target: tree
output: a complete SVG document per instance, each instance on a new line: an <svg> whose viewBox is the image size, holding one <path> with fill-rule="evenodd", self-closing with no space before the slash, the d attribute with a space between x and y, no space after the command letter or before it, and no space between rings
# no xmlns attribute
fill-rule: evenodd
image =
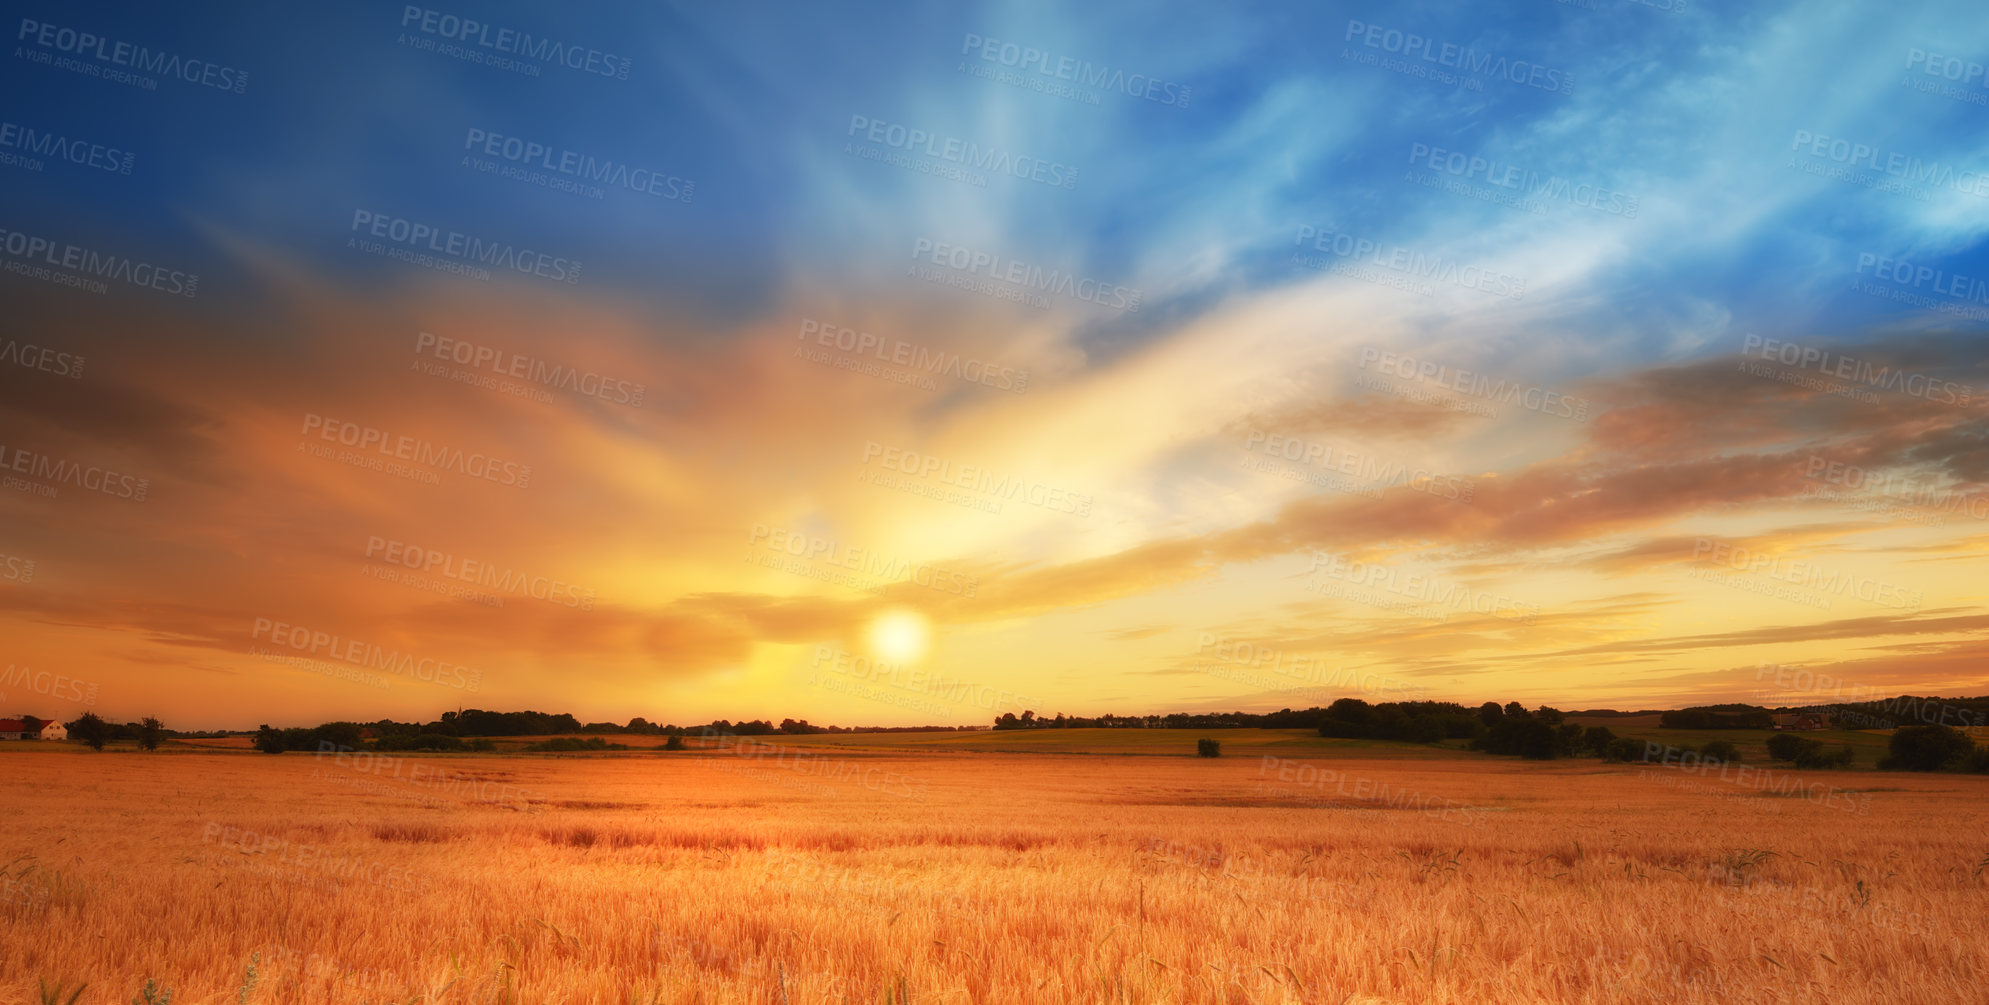
<svg viewBox="0 0 1989 1005"><path fill-rule="evenodd" d="M1404 738L1412 742L1430 744L1441 742L1448 734L1442 721L1433 716L1417 716L1409 720Z"/></svg>
<svg viewBox="0 0 1989 1005"><path fill-rule="evenodd" d="M1494 701L1488 701L1480 706L1478 715L1481 722L1488 728L1494 726L1500 721L1504 714L1500 705Z"/></svg>
<svg viewBox="0 0 1989 1005"><path fill-rule="evenodd" d="M1889 756L1880 762L1879 767L1898 770L1935 771L1957 766L1974 751L1974 744L1966 734L1946 725L1913 725L1895 729L1888 744Z"/></svg>
<svg viewBox="0 0 1989 1005"><path fill-rule="evenodd" d="M1473 742L1476 748L1490 753L1516 755L1534 759L1552 759L1562 747L1562 735L1559 730L1529 716L1517 717L1508 714L1482 737Z"/></svg>
<svg viewBox="0 0 1989 1005"><path fill-rule="evenodd" d="M95 750L102 750L105 744L112 737L113 727L93 712L85 712L82 716L66 725L69 735L73 738L87 744Z"/></svg>
<svg viewBox="0 0 1989 1005"><path fill-rule="evenodd" d="M138 742L141 748L148 751L157 750L163 738L163 727L161 721L154 717L145 717L139 725L138 734Z"/></svg>
<svg viewBox="0 0 1989 1005"><path fill-rule="evenodd" d="M1515 700L1505 705L1503 710L1504 716L1508 718L1528 718L1529 714L1523 705Z"/></svg>
<svg viewBox="0 0 1989 1005"><path fill-rule="evenodd" d="M1598 757L1606 757L1609 744L1616 739L1615 733L1604 726L1589 727L1584 733L1582 743L1583 748Z"/></svg>
<svg viewBox="0 0 1989 1005"><path fill-rule="evenodd" d="M664 750L682 750L686 748L681 735L673 734L668 737L664 746Z"/></svg>
<svg viewBox="0 0 1989 1005"><path fill-rule="evenodd" d="M254 741L254 748L267 754L282 754L287 748L287 743L282 731L273 728L267 724L262 724L259 729Z"/></svg>
<svg viewBox="0 0 1989 1005"><path fill-rule="evenodd" d="M1197 740L1197 752L1199 757L1212 758L1220 756L1220 748L1219 741L1211 738L1202 738Z"/></svg>

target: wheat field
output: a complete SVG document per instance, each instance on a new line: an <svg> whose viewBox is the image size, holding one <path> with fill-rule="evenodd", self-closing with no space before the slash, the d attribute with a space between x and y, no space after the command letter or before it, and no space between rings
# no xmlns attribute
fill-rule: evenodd
<svg viewBox="0 0 1989 1005"><path fill-rule="evenodd" d="M576 757L483 756L392 759L291 753L1 751L0 1003L41 1002L42 986L88 984L79 1002L170 1001L200 1003L1428 1002L1968 1002L1989 1000L1989 830L1981 778L1804 772L1804 788L1656 767L1466 759L1109 756L885 752L757 747Z"/></svg>

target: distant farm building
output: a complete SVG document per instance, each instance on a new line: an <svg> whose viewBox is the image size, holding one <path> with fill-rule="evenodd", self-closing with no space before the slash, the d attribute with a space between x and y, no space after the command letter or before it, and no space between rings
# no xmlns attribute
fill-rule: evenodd
<svg viewBox="0 0 1989 1005"><path fill-rule="evenodd" d="M1819 713L1794 713L1792 714L1778 714L1773 717L1773 729L1778 730L1804 731L1826 729L1827 725Z"/></svg>
<svg viewBox="0 0 1989 1005"><path fill-rule="evenodd" d="M5 718L0 720L0 740L9 740L38 739L42 737L44 731L38 726L31 729L28 722L21 718Z"/></svg>
<svg viewBox="0 0 1989 1005"><path fill-rule="evenodd" d="M66 728L61 722L47 722L40 731L40 739L51 741L66 741L68 737Z"/></svg>

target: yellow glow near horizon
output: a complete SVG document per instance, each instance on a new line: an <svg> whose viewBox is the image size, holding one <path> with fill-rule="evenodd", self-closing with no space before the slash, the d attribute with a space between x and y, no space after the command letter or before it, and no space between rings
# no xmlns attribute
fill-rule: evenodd
<svg viewBox="0 0 1989 1005"><path fill-rule="evenodd" d="M926 618L917 612L904 609L895 609L882 614L871 624L868 635L871 648L879 659L894 663L913 663L924 657L929 647L930 625Z"/></svg>

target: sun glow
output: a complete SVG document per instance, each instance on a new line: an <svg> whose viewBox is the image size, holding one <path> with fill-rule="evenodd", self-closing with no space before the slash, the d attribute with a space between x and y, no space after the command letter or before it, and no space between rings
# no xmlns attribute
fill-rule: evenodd
<svg viewBox="0 0 1989 1005"><path fill-rule="evenodd" d="M927 653L931 628L926 618L913 610L896 609L882 614L871 624L868 635L871 648L879 659L896 663L916 662Z"/></svg>

